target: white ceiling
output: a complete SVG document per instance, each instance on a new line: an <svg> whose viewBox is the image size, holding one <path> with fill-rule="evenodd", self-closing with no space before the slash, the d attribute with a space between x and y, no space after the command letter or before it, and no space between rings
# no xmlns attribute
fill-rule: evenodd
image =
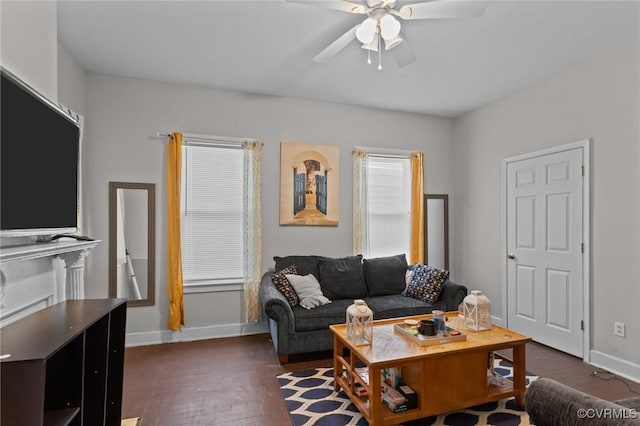
<svg viewBox="0 0 640 426"><path fill-rule="evenodd" d="M391 55L382 53L383 71L366 63L366 53L355 41L327 62L320 64L312 62L312 58L343 33L363 20L363 16L280 0L266 1L137 1L59 1L58 6L58 39L85 70L98 73L234 90L262 94L310 99L451 117L455 117L529 85L577 62L640 37L640 1L490 1L483 16L479 18L402 21L402 30L417 59L405 68L398 68ZM399 1L400 5L419 2L415 1Z"/></svg>

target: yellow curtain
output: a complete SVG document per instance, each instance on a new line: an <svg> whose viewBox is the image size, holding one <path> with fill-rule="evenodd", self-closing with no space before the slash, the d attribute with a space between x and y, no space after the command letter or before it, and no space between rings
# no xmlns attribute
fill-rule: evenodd
<svg viewBox="0 0 640 426"><path fill-rule="evenodd" d="M423 152L415 152L411 154L411 167L412 179L411 190L412 194L411 203L411 232L410 251L409 255L411 264L424 263L424 206L423 202L424 196L423 159Z"/></svg>
<svg viewBox="0 0 640 426"><path fill-rule="evenodd" d="M180 209L181 165L182 143L183 135L177 132L173 132L169 141L167 152L167 204L168 208L167 215L167 259L168 271L167 282L169 303L168 322L168 329L175 331L179 331L184 322L183 285L181 254Z"/></svg>

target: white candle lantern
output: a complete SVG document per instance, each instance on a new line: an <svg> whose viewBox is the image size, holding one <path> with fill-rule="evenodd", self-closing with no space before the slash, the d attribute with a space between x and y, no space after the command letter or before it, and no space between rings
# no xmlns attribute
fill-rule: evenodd
<svg viewBox="0 0 640 426"><path fill-rule="evenodd" d="M347 338L356 345L367 345L372 343L373 339L373 313L364 300L358 299L346 309L346 315Z"/></svg>
<svg viewBox="0 0 640 426"><path fill-rule="evenodd" d="M466 328L476 331L488 330L492 328L490 312L490 299L481 291L477 290L473 290L470 295L466 296L463 301L464 323Z"/></svg>

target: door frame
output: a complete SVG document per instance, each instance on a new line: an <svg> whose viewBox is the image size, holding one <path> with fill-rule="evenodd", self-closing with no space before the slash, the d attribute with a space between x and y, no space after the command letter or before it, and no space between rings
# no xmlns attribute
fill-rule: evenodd
<svg viewBox="0 0 640 426"><path fill-rule="evenodd" d="M503 325L508 328L508 296L507 269L508 265L507 254L507 167L510 163L579 148L583 150L583 239L584 250L583 258L583 362L590 362L591 337L590 326L591 311L590 298L590 266L591 262L590 251L590 231L591 227L590 216L590 172L591 168L590 139L584 139L575 142L505 158L502 161L502 216L501 237L502 259L501 264L502 296L501 305Z"/></svg>

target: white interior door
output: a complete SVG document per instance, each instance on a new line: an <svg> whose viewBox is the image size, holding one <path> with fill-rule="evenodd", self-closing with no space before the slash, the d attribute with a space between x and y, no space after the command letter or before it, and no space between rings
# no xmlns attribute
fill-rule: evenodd
<svg viewBox="0 0 640 426"><path fill-rule="evenodd" d="M584 284L583 267L583 172L583 148L579 147L557 152L535 155L507 162L506 173L506 185L507 311L507 324L509 328L529 336L538 342L577 356L583 357Z"/></svg>

